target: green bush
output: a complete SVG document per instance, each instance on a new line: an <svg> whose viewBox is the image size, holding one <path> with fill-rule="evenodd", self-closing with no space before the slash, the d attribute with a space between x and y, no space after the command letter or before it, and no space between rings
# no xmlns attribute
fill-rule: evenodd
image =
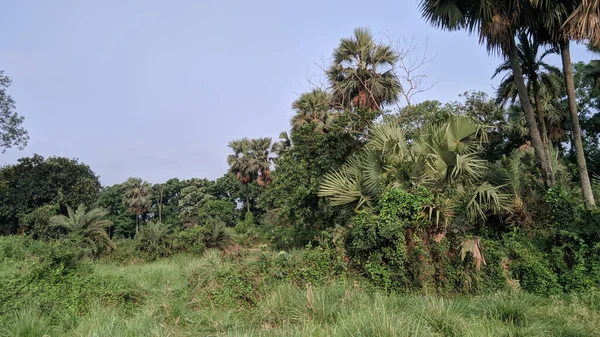
<svg viewBox="0 0 600 337"><path fill-rule="evenodd" d="M509 268L513 279L519 280L521 288L529 292L536 294L555 294L562 291L557 276L553 271L548 260L532 242L526 238L519 239L514 236L507 236L504 240L504 244L509 260L510 258Z"/></svg>
<svg viewBox="0 0 600 337"><path fill-rule="evenodd" d="M416 251L411 252L414 263L411 267L408 264L406 228L418 229L425 223L421 217L423 206L431 203L432 197L425 189L419 189L414 193L410 193L400 188L393 188L384 194L380 201L380 213L376 215L363 211L359 212L353 219L348 241L348 252L352 261L361 268L364 275L378 287L387 290L398 290L406 288L409 284L409 277L414 279L418 278L424 265L420 264Z"/></svg>
<svg viewBox="0 0 600 337"><path fill-rule="evenodd" d="M186 229L179 229L174 232L172 236L172 251L179 253L183 252L200 256L205 250L205 238L207 234L208 229L204 226L200 226L196 225Z"/></svg>
<svg viewBox="0 0 600 337"><path fill-rule="evenodd" d="M75 243L67 240L63 240L52 243L37 242L33 245L29 238L10 237L14 249L7 249L10 244L5 238L0 239L4 259L0 260L0 317L6 318L9 312L26 310L28 305L36 304L44 315L58 315L62 314L77 315L85 312L88 308L90 303L96 300L106 303L111 303L118 306L139 301L141 297L138 290L124 279L117 277L100 277L94 274L90 261L84 258L84 251ZM18 259L8 258L6 252L15 253L17 250L21 254Z"/></svg>

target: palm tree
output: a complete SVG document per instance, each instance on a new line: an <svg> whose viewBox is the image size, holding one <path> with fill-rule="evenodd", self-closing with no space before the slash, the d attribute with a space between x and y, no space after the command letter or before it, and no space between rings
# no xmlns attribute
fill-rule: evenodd
<svg viewBox="0 0 600 337"><path fill-rule="evenodd" d="M542 95L554 95L557 99L561 90L559 79L562 77L562 72L557 68L545 62L544 58L551 54L559 53L556 48L547 49L538 57L539 52L542 45L536 38L529 38L526 32L522 31L518 34L518 42L517 47L519 60L527 81L526 86L533 99L542 139L546 153L549 157L548 121L543 108ZM497 98L499 103L506 104L508 101L515 102L518 96L514 79L511 63L507 60L497 68L492 77L493 78L502 73L507 72L497 90Z"/></svg>
<svg viewBox="0 0 600 337"><path fill-rule="evenodd" d="M142 213L143 214L151 207L152 197L152 192L150 183L139 178L130 177L127 181L123 183L123 188L124 192L123 201L128 210L136 215L136 236L139 232L139 224Z"/></svg>
<svg viewBox="0 0 600 337"><path fill-rule="evenodd" d="M532 5L528 2L513 0L490 1L478 0L449 0L445 1L431 0L422 0L420 5L423 17L437 27L448 30L456 30L465 29L470 33L476 32L480 37L480 41L486 44L488 51L499 52L509 60L515 81L515 85L524 111L525 118L529 133L544 178L545 186L550 187L555 184L550 164L550 160L545 150L525 83L517 49L515 43L515 37L518 31L535 20L535 11Z"/></svg>
<svg viewBox="0 0 600 337"><path fill-rule="evenodd" d="M247 211L250 212L249 187L249 183L254 179L254 173L252 170L252 160L249 154L250 150L250 140L246 138L231 141L228 145L234 152L227 157L227 161L230 167L230 171L241 184L245 186L246 194L246 203Z"/></svg>
<svg viewBox="0 0 600 337"><path fill-rule="evenodd" d="M576 36L580 39L585 38L597 42L600 37L600 31L591 31L587 32L580 26L581 30L577 32L576 27L583 23L586 28L590 24L581 21L598 20L600 16L593 15L594 11L597 15L600 10L581 7L593 3L599 4L594 0L586 2L574 0L531 0L537 11L537 22L528 28L535 34L539 36L546 42L558 46L560 50L565 84L568 100L571 122L572 139L574 147L585 207L595 207L595 202L586 163L579 122L573 74L573 67L570 52L570 40ZM593 10L586 16L579 16L579 21L574 21L573 16L585 9ZM578 34L572 34L574 30Z"/></svg>
<svg viewBox="0 0 600 337"><path fill-rule="evenodd" d="M279 136L279 141L274 143L272 149L272 153L274 154L278 157L280 157L290 149L292 145L291 139L286 131L282 131Z"/></svg>
<svg viewBox="0 0 600 337"><path fill-rule="evenodd" d="M381 105L397 102L401 88L399 81L394 73L393 68L399 57L398 53L389 45L375 42L372 32L365 28L355 28L353 37L341 39L339 46L333 51L333 65L326 71L332 90L334 104L339 105L344 108L363 108L373 111L381 110Z"/></svg>
<svg viewBox="0 0 600 337"><path fill-rule="evenodd" d="M592 44L596 45L600 45L600 0L580 0L582 1L577 1L578 5L568 18L564 25L568 30L569 34L575 39L582 40L589 39Z"/></svg>
<svg viewBox="0 0 600 337"><path fill-rule="evenodd" d="M105 230L113 225L112 221L106 219L108 212L100 208L94 208L88 212L85 205L81 203L75 212L71 207L67 206L68 216L60 215L54 216L50 218L49 222L51 226L65 229L71 235L78 237L81 241L81 245L92 250L95 255L103 250L110 251L116 248L116 247Z"/></svg>
<svg viewBox="0 0 600 337"><path fill-rule="evenodd" d="M314 125L315 130L321 132L333 122L333 113L330 111L332 102L332 97L330 93L320 89L315 89L310 92L304 93L292 104L292 108L296 110L296 113L289 122L294 130L303 126L303 125L310 124Z"/></svg>
<svg viewBox="0 0 600 337"><path fill-rule="evenodd" d="M436 202L431 211L435 216L437 223L441 217L446 223L453 213L453 208L459 205L459 200L466 201L468 214L472 219L479 216L484 217L487 210L499 211L507 198L495 187L483 180L484 161L478 157L482 150L480 138L484 135L482 126L469 116L451 115L445 123L430 125L421 129L412 143L407 143L402 130L397 124L385 124L372 128L366 147L347 161L342 168L326 174L320 187L319 196L329 197L333 205L342 205L353 204L357 208L370 208L375 205L384 188L399 186L409 188L422 186L428 189L434 194ZM442 197L448 189L460 191L452 197Z"/></svg>
<svg viewBox="0 0 600 337"><path fill-rule="evenodd" d="M584 80L589 83L596 87L600 88L600 59L592 59L584 68ZM588 49L600 58L600 45L596 46L588 43Z"/></svg>
<svg viewBox="0 0 600 337"><path fill-rule="evenodd" d="M266 186L270 184L271 180L271 165L274 159L272 155L277 149L276 144L273 144L271 138L264 138L252 139L250 143L251 148L250 157L251 155L250 165L250 169L257 178L257 182L259 186Z"/></svg>

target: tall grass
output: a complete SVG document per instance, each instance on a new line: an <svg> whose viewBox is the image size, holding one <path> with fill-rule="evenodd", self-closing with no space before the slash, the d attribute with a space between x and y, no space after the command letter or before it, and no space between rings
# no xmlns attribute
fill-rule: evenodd
<svg viewBox="0 0 600 337"><path fill-rule="evenodd" d="M446 299L433 296L377 293L353 280L332 280L321 286L295 283L280 279L253 278L251 261L253 256L235 263L222 257L221 253L209 251L203 258L181 255L154 262L124 266L105 263L95 263L93 267L96 277L115 280L110 286L119 288L118 282L126 283L123 287L134 285L143 297L129 305L116 304L99 298L90 303L87 312L75 313L59 308L51 312L42 312L35 305L0 318L0 336L65 336L69 337L110 336L337 336L350 337L373 336L600 336L600 297L596 294L565 295L561 297L545 298L518 292ZM211 296L218 293L205 290L221 280L228 282L223 284L250 286L257 301L253 304L218 306ZM235 301L242 293L237 289L223 289L219 296L229 296ZM201 285L202 290L192 286L191 281Z"/></svg>

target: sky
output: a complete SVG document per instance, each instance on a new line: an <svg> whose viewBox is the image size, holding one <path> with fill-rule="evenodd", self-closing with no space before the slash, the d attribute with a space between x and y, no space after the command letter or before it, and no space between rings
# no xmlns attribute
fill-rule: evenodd
<svg viewBox="0 0 600 337"><path fill-rule="evenodd" d="M14 81L8 91L16 101L18 113L24 117L30 140L25 150L10 149L0 155L0 165L15 163L18 158L34 154L77 158L95 170L104 186L119 183L134 175L155 183L176 177L182 179L195 177L218 178L227 171L228 141L244 137L277 137L281 131L288 130L292 102L303 92L310 90L312 82L320 83L321 67L329 64L331 54L341 38L350 36L355 27L369 27L380 40L407 38L416 40L422 53L428 40L430 83L437 83L432 89L415 97L415 101L434 99L444 102L457 100L459 94L469 90L493 92L498 80L489 79L502 59L487 54L476 37L463 32L443 32L432 27L421 18L417 1L365 1L197 0L107 0L99 2L72 0L30 0L26 1L3 1L0 5L0 69ZM573 62L590 60L590 55L583 46L573 46Z"/></svg>

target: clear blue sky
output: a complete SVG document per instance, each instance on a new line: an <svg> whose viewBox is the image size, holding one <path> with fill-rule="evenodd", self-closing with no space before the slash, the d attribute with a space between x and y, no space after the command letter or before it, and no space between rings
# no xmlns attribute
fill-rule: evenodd
<svg viewBox="0 0 600 337"><path fill-rule="evenodd" d="M429 40L430 56L437 55L429 67L432 77L439 80L435 88L419 96L417 100L436 99L443 101L455 100L459 93L472 89L492 92L494 82L489 78L501 60L488 56L475 37L462 32L450 33L436 30L421 20L416 1L270 1L112 0L97 2L74 0L29 0L25 1L3 1L0 7L0 68L14 80L10 92L15 99L31 138L28 147L23 151L12 149L0 155L0 164L15 163L17 158L37 153L45 157L53 155L79 158L100 175L103 184L119 183L131 176L139 176L152 182L160 182L173 177L185 178L200 177L217 178L226 172L227 143L235 138L269 136L276 138L280 131L287 130L294 99L309 87L304 79L321 71L314 63L328 58L341 38L351 35L354 27L368 26L377 34ZM574 61L589 59L589 54L580 45L574 49Z"/></svg>

